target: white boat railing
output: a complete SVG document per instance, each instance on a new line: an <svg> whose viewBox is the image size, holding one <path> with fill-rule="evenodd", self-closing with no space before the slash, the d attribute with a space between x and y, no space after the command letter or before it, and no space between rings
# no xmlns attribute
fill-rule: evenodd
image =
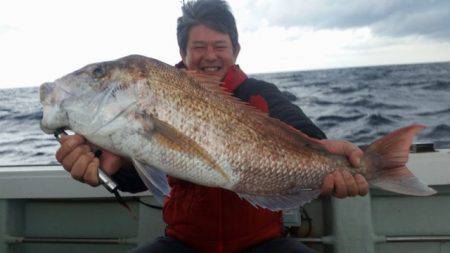
<svg viewBox="0 0 450 253"><path fill-rule="evenodd" d="M61 165L47 164L41 164L33 165L28 164L24 165L16 165L0 166L0 199L21 199L44 198L96 198L115 197L103 187L92 187L74 180L67 171L64 170ZM151 196L150 192L145 192L137 194L122 193L124 197L129 196Z"/></svg>
<svg viewBox="0 0 450 253"><path fill-rule="evenodd" d="M32 165L29 164L25 165L16 165L0 166L0 199L35 198L86 198L113 197L109 192L102 187L93 187L73 180L69 174L60 165L50 164L42 164ZM450 185L450 149L441 149L434 152L415 153L411 153L409 161L407 165L415 175L428 185ZM124 193L124 196L150 196L150 192L145 192L137 195Z"/></svg>

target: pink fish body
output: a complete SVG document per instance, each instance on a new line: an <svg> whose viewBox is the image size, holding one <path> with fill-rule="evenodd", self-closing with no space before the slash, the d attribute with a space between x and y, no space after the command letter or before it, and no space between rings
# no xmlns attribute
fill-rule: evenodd
<svg viewBox="0 0 450 253"><path fill-rule="evenodd" d="M40 127L49 134L60 128L70 129L85 136L91 142L122 156L130 158L143 181L155 195L160 197L171 194L166 175L175 177L205 186L219 187L233 191L253 204L270 210L291 209L310 201L317 196L324 177L336 169L348 170L352 173L361 173L373 185L388 190L404 194L424 196L434 194L434 190L420 182L406 167L410 146L415 135L423 126L413 125L395 131L376 141L366 149L359 169L351 167L345 157L332 154L324 149L320 141L310 138L282 122L272 118L233 97L219 87L219 83L203 77L195 77L154 59L136 55L132 55L114 61L92 64L50 83L41 85L40 98L45 112Z"/></svg>

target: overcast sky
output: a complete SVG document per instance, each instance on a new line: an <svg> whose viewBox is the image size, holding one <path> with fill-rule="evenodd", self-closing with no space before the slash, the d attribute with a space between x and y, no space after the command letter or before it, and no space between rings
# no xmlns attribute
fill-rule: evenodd
<svg viewBox="0 0 450 253"><path fill-rule="evenodd" d="M238 62L247 73L255 73L360 66L426 62L450 61L450 1L416 0L267 0L229 0L230 5L237 21L241 46ZM52 1L48 0L30 1L20 0L2 1L0 3L0 88L27 86L36 86L45 81L51 81L89 63L117 58L131 54L142 54L173 64L180 60L176 40L176 19L180 14L181 0L132 0L128 1L100 0L66 0Z"/></svg>

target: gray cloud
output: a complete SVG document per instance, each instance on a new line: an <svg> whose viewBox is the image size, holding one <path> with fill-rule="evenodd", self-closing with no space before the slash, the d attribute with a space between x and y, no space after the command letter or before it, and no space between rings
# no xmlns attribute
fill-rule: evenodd
<svg viewBox="0 0 450 253"><path fill-rule="evenodd" d="M328 0L283 0L273 1L259 0L257 6L259 18L266 18L271 24L289 27L296 26L307 26L319 29L342 29L364 27L370 27L375 34L386 36L397 37L412 35L421 35L441 39L450 39L450 1L446 0ZM251 8L255 9L254 4Z"/></svg>

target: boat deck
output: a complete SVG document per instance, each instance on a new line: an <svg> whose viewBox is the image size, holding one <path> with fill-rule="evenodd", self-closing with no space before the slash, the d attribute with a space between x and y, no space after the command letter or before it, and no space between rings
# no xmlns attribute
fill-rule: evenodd
<svg viewBox="0 0 450 253"><path fill-rule="evenodd" d="M145 202L157 205L150 193L146 192L136 195L124 194L136 218L115 201L111 194L101 187L93 188L74 181L60 166L12 166L0 168L0 253L21 252L124 252L163 234L165 226L161 218L161 210L148 207L138 202L138 198ZM290 236L295 236L319 252L409 252L450 253L450 149L434 152L412 154L408 166L422 180L437 190L439 194L429 197L418 197L404 196L379 190L371 190L370 194L364 197L349 198L342 200L334 198L321 198L305 206L301 216L297 210L284 215L286 229Z"/></svg>

